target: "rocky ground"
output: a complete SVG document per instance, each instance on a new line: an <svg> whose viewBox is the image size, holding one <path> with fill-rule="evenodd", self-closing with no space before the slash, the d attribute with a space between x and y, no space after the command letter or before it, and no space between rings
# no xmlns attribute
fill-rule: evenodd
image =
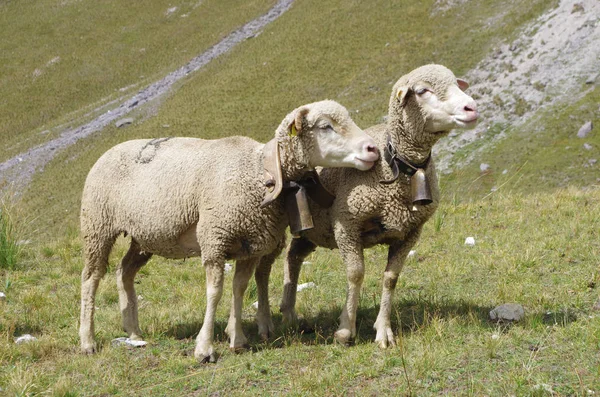
<svg viewBox="0 0 600 397"><path fill-rule="evenodd" d="M575 100L586 92L581 90L582 84L591 89L600 81L600 0L561 0L559 7L550 11L524 30L517 40L501 45L464 77L472 84L468 91L477 101L482 116L481 121L476 129L453 135L437 145L438 168L443 172L448 172L453 153L472 142L483 137L493 125L502 124L507 127L519 126L529 120L540 109ZM574 125L573 130L575 135L581 126ZM494 139L501 139L506 135L502 132ZM465 162L470 161L476 152L472 152ZM442 2L440 8L446 7L448 2ZM458 4L459 0L448 0Z"/></svg>

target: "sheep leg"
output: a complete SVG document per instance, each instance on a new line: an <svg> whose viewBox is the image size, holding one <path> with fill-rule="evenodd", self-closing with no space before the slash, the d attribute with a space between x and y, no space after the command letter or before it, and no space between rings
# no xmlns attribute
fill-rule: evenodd
<svg viewBox="0 0 600 397"><path fill-rule="evenodd" d="M351 234L347 231L336 231L336 241L340 250L341 255L346 268L348 287L346 301L340 317L340 325L334 336L337 341L345 345L351 344L356 335L356 315L358 307L360 291L364 277L364 260L363 249L359 238L355 238L349 237L356 234Z"/></svg>
<svg viewBox="0 0 600 397"><path fill-rule="evenodd" d="M216 358L213 345L214 333L214 324L217 306L222 295L223 290L224 268L225 259L204 261L205 271L206 269L207 296L206 311L202 327L196 339L195 357L203 363L209 362L213 363L216 362Z"/></svg>
<svg viewBox="0 0 600 397"><path fill-rule="evenodd" d="M389 245L388 256L388 260L383 279L383 289L378 316L374 324L374 328L376 331L376 336L375 341L383 350L389 346L395 346L395 339L391 324L391 319L392 301L399 274L402 269L405 260L410 250L416 242L420 233L420 229L409 235L405 241L397 241Z"/></svg>
<svg viewBox="0 0 600 397"><path fill-rule="evenodd" d="M280 311L282 314L284 323L290 325L297 323L297 315L295 309L297 290L299 275L303 261L307 256L315 250L316 245L307 239L302 237L293 239L289 245L286 254L284 269L284 290L280 307Z"/></svg>
<svg viewBox="0 0 600 397"><path fill-rule="evenodd" d="M274 332L274 325L272 319L270 308L268 286L269 278L273 262L280 253L282 249L277 249L272 253L261 258L258 266L255 272L255 280L257 285L258 305L258 310L256 315L256 319L258 327L258 333L262 341L266 341Z"/></svg>
<svg viewBox="0 0 600 397"><path fill-rule="evenodd" d="M123 328L130 338L136 340L141 340L141 331L139 327L138 314L138 304L137 297L134 286L134 278L141 267L145 265L152 255L152 253L148 253L141 251L138 243L132 239L130 247L127 253L116 270L116 276L119 295L119 304L122 316L122 320Z"/></svg>
<svg viewBox="0 0 600 397"><path fill-rule="evenodd" d="M81 302L80 325L79 334L82 353L91 354L96 351L96 346L94 336L94 324L95 298L99 282L106 272L108 265L108 258L116 237L103 238L98 242L91 240L87 237L84 237L85 241L84 256L85 265L81 277Z"/></svg>
<svg viewBox="0 0 600 397"><path fill-rule="evenodd" d="M233 282L233 296L229 320L225 331L230 336L230 348L235 351L248 348L247 341L242 329L242 313L243 297L250 279L258 262L258 259L252 259L250 260L240 260L236 261L235 272Z"/></svg>

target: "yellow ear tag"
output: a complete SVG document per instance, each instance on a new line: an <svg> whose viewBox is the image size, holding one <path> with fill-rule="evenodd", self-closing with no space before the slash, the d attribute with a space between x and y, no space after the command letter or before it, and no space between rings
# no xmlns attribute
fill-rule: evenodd
<svg viewBox="0 0 600 397"><path fill-rule="evenodd" d="M297 130L295 124L296 123L292 123L290 133L289 135L293 137L297 136Z"/></svg>
<svg viewBox="0 0 600 397"><path fill-rule="evenodd" d="M397 98L400 98L403 92L402 90L399 90L397 94Z"/></svg>

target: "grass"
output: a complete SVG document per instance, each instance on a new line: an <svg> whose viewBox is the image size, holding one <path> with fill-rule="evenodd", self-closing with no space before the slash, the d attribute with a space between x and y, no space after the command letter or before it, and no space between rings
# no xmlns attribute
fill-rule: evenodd
<svg viewBox="0 0 600 397"><path fill-rule="evenodd" d="M322 395L394 393L420 395L544 395L540 388L551 387L555 395L584 395L589 390L600 391L600 367L596 356L600 348L600 317L591 309L598 296L600 249L600 191L569 188L545 193L504 195L500 193L480 202L444 203L440 210L447 214L441 227L428 222L414 256L408 260L398 283L393 322L399 347L383 351L374 346L372 324L376 318L386 253L382 247L366 251L367 274L359 305L359 336L355 346L347 348L334 344L332 337L345 295L344 269L336 251L318 250L304 267L300 282L313 281L317 287L299 292L297 309L315 333L281 329L281 317L275 313L276 335L264 345L258 340L252 305L256 297L248 292L244 302L244 328L253 350L239 355L229 352L224 330L228 314L232 273L228 273L216 323L217 348L221 356L217 365L198 365L191 354L195 335L201 326L204 301L204 272L196 259L175 262L154 257L138 276L137 293L141 296L140 321L150 346L134 351L111 346L111 340L122 335L116 288L112 269L99 286L96 333L102 350L93 358L78 354L77 322L81 262L79 237L71 236L30 254L23 269L10 272L11 286L4 307L4 320L0 325L0 386L11 395L23 389L32 394L72 395L172 395L313 394ZM525 320L513 325L497 325L488 320L489 309L506 302L522 303L526 310ZM281 258L274 267L270 293L274 312L281 295L283 274ZM39 340L25 345L13 344L14 336L30 332ZM111 260L113 264L126 252L126 239L120 240ZM475 237L475 247L464 246L465 236Z"/></svg>
<svg viewBox="0 0 600 397"><path fill-rule="evenodd" d="M7 205L5 205L3 201L0 201L0 269L15 270L17 266L20 248L17 239L17 233L15 229L14 223Z"/></svg>
<svg viewBox="0 0 600 397"><path fill-rule="evenodd" d="M62 132L58 125L68 123L111 101L135 94L140 89L179 67L215 43L239 26L263 13L274 4L275 0L219 0L177 0L123 3L115 0L97 2L88 0L0 1L0 113L0 145L4 147L0 154L0 162L40 143L54 138Z"/></svg>

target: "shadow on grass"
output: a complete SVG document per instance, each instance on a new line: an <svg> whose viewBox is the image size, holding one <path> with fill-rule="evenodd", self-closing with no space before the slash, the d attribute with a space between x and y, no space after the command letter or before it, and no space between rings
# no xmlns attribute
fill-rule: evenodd
<svg viewBox="0 0 600 397"><path fill-rule="evenodd" d="M507 328L514 326L533 328L540 326L565 326L577 320L577 315L574 310L565 309L553 312L527 313L522 322L499 324L489 319L490 306L481 306L468 302L421 298L402 299L394 305L392 315L392 327L397 334L400 328L403 334L409 334L429 326L433 321L455 319L475 327L494 329L500 326ZM323 310L312 316L300 319L298 324L291 326L284 326L280 312L273 313L275 332L266 344L258 335L258 328L254 320L244 320L243 328L249 344L254 351L272 348L282 348L293 343L300 343L308 345L326 345L334 343L333 335L339 324L340 310ZM376 335L373 325L378 315L379 305L366 307L360 307L357 314L357 344L372 343ZM164 334L177 339L194 339L202 326L202 321L189 322L173 324ZM227 321L215 321L215 341L228 342L228 337L225 331Z"/></svg>

